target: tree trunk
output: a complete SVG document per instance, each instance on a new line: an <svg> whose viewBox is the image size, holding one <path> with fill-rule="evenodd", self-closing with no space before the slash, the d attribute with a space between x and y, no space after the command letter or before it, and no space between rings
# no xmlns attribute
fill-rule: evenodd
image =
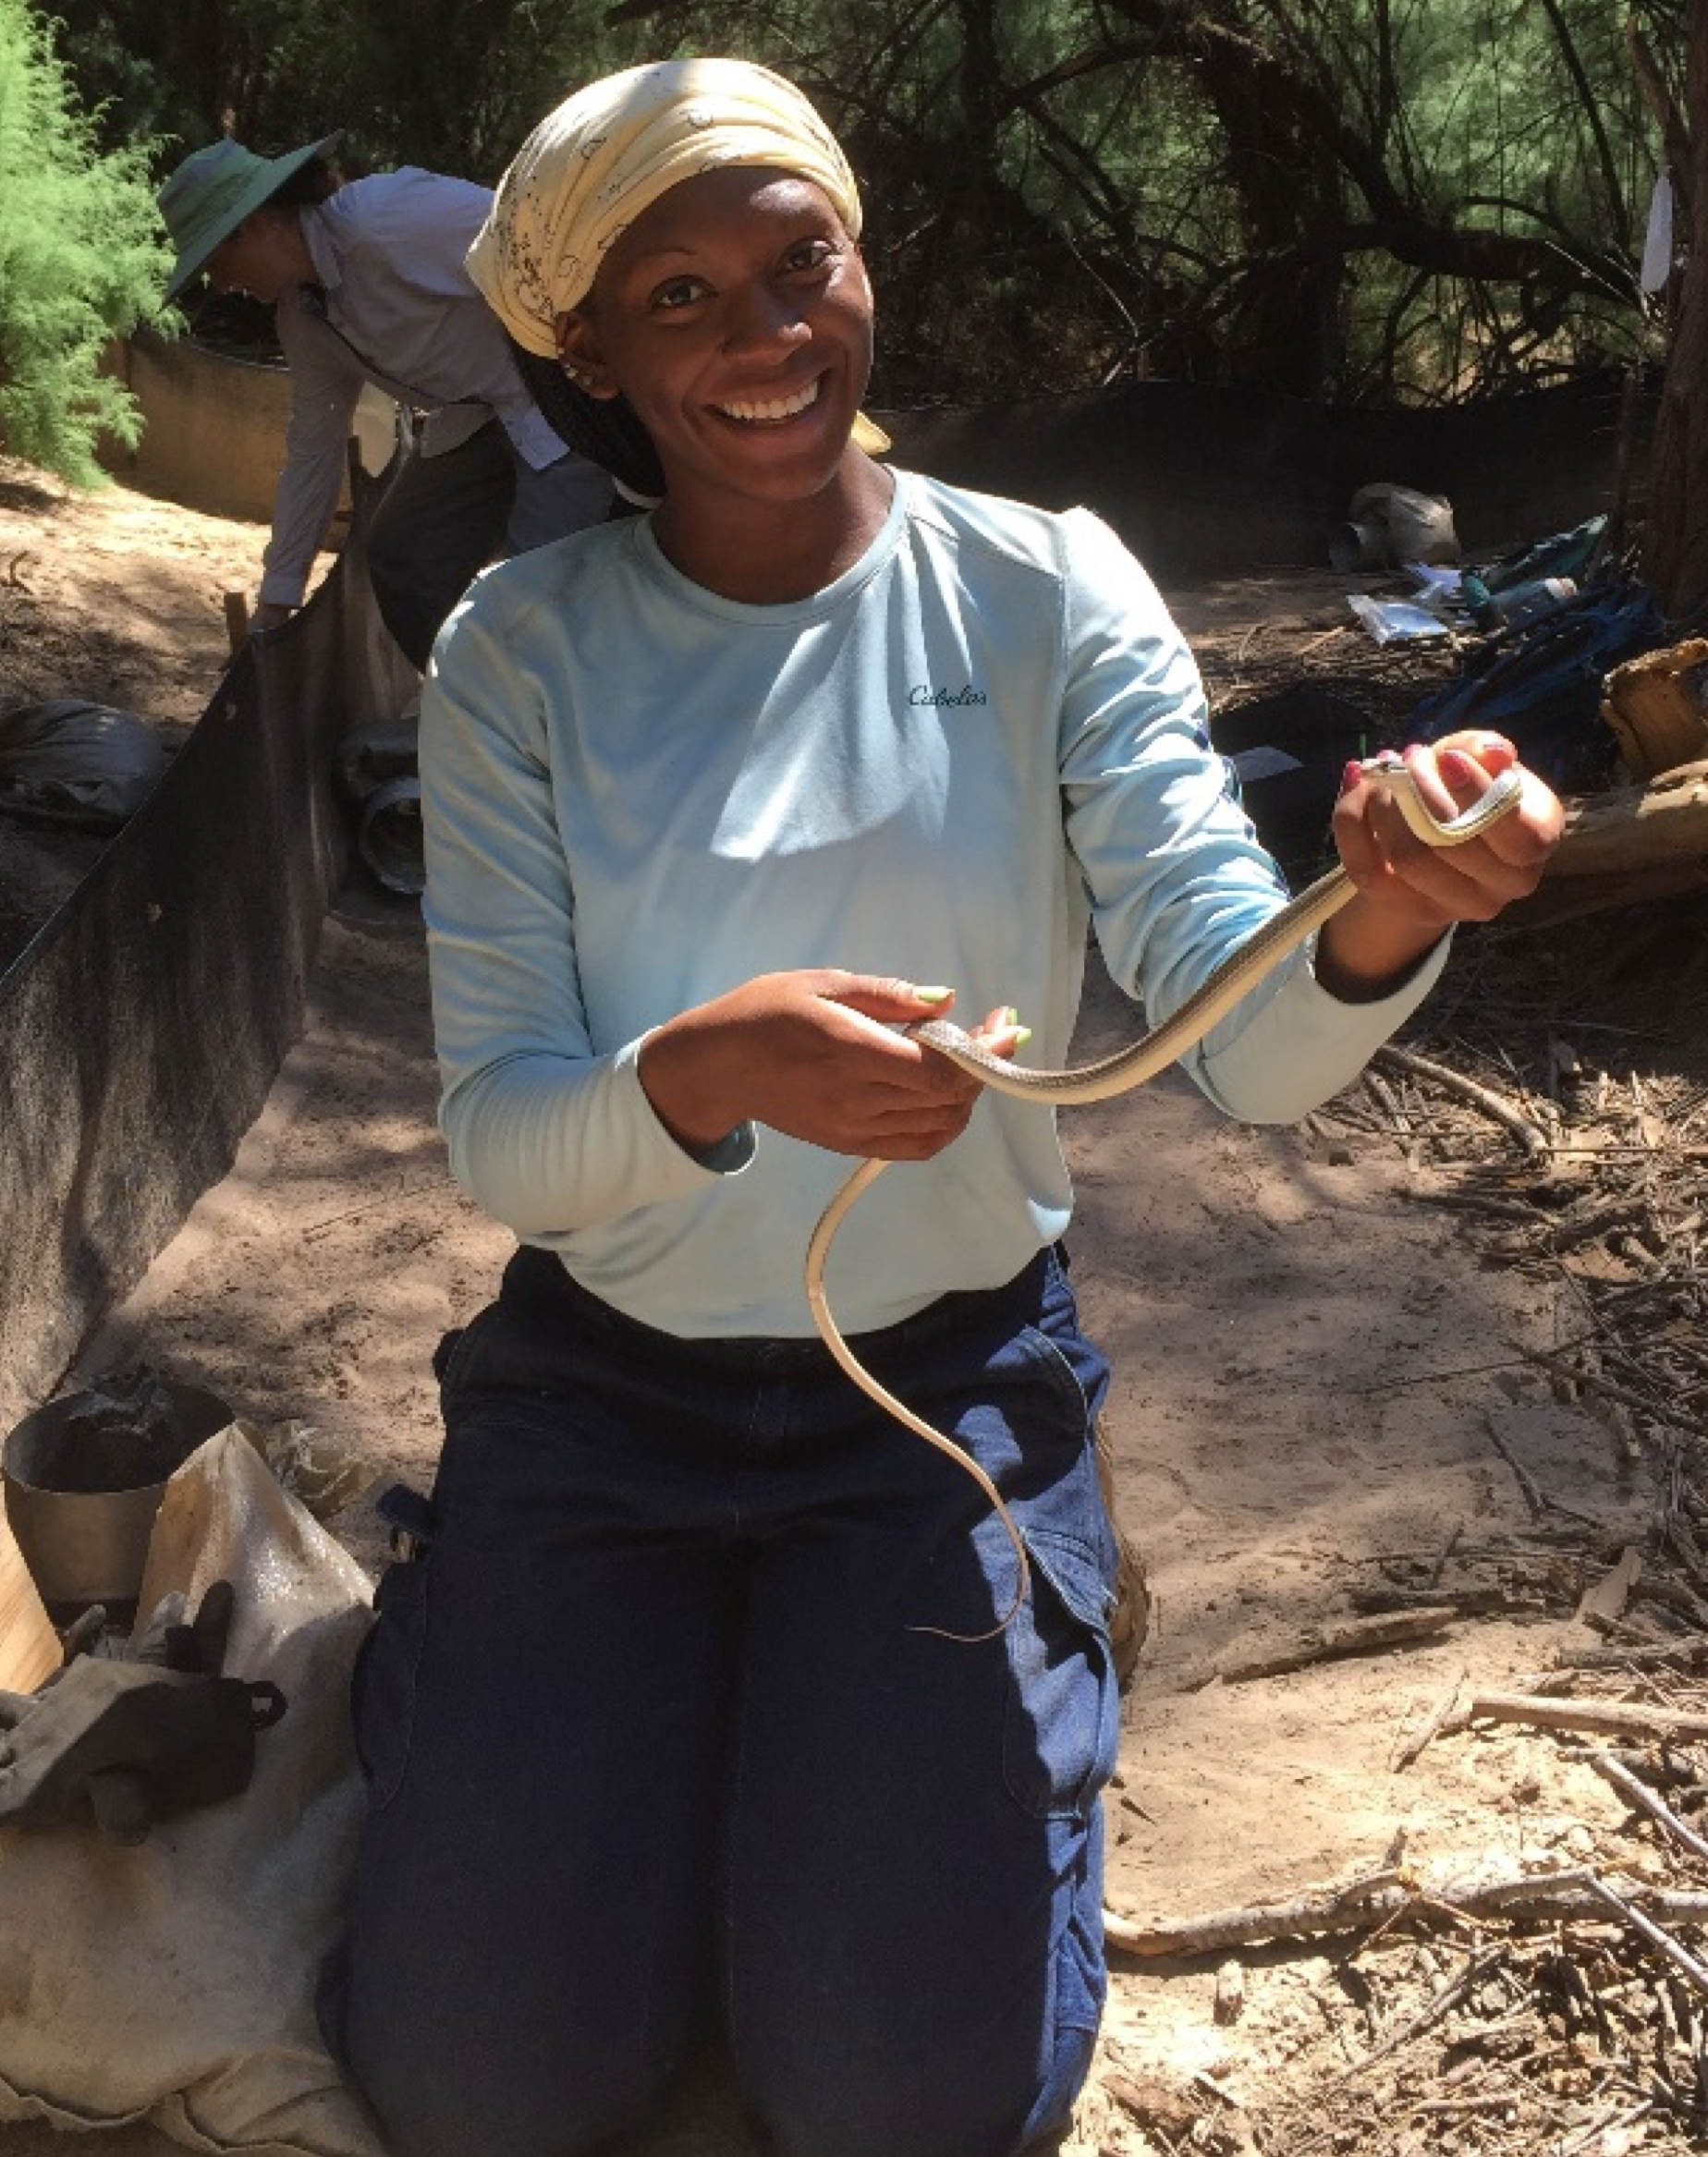
<svg viewBox="0 0 1708 2157"><path fill-rule="evenodd" d="M1690 166L1682 193L1693 206L1679 319L1668 364L1652 457L1643 570L1674 621L1691 625L1708 610L1708 0L1690 0L1686 92Z"/></svg>

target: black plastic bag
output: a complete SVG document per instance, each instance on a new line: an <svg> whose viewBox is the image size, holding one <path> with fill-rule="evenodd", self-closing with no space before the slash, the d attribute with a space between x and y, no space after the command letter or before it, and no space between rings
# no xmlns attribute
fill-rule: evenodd
<svg viewBox="0 0 1708 2157"><path fill-rule="evenodd" d="M157 784L166 767L166 753L152 725L137 715L91 701L67 699L0 709L0 811L95 832L111 832L121 827Z"/></svg>
<svg viewBox="0 0 1708 2157"><path fill-rule="evenodd" d="M1462 675L1413 707L1408 728L1410 737L1428 744L1459 729L1483 727L1508 737L1526 763L1562 793L1592 792L1608 784L1614 774L1618 744L1601 712L1604 677L1618 664L1666 642L1668 628L1653 593L1635 579L1621 579L1592 588L1522 629L1492 638L1467 660Z"/></svg>

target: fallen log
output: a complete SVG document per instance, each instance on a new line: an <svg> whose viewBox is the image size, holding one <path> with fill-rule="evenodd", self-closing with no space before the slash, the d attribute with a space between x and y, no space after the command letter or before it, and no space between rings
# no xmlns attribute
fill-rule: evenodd
<svg viewBox="0 0 1708 2157"><path fill-rule="evenodd" d="M1708 707L1703 700L1708 682L1708 640L1698 638L1641 654L1614 668L1604 680L1603 716L1618 739L1625 768L1633 781L1643 782L1708 756Z"/></svg>
<svg viewBox="0 0 1708 2157"><path fill-rule="evenodd" d="M1658 868L1661 864L1708 860L1708 761L1699 760L1666 771L1642 783L1573 800L1568 807L1565 835L1546 871L1550 878L1568 879Z"/></svg>
<svg viewBox="0 0 1708 2157"><path fill-rule="evenodd" d="M1708 760L1700 760L1663 773L1642 784L1616 788L1568 802L1565 833L1536 892L1504 910L1502 923L1535 927L1604 908L1708 888Z"/></svg>

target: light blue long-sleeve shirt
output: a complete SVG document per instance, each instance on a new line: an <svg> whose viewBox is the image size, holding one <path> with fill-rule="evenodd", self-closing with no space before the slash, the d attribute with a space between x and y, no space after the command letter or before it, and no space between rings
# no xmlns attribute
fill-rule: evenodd
<svg viewBox="0 0 1708 2157"><path fill-rule="evenodd" d="M887 522L860 562L811 599L763 608L727 601L688 580L665 560L644 518L598 528L489 571L443 635L421 723L429 936L444 1127L455 1173L482 1205L525 1240L555 1249L586 1287L635 1318L682 1336L811 1334L800 1268L812 1225L853 1164L768 1128L737 1133L710 1164L680 1148L653 1113L637 1073L641 1039L668 1018L766 971L826 966L953 986L963 1015L1009 1003L1034 1031L1024 1060L1061 1065L1079 1005L1088 920L1114 975L1162 1020L1287 896L1209 746L1196 666L1141 567L1090 512L1053 515L899 473ZM847 1332L892 1323L948 1290L1000 1285L1067 1225L1070 1188L1048 1109L986 1092L966 1133L929 1164L896 1166L852 1213L832 1256L830 1293ZM1263 981L1188 1060L1203 1091L1237 1117L1289 1121L1338 1090L1421 998L1442 964L1439 952L1394 996L1351 1006L1323 991L1302 956Z"/></svg>

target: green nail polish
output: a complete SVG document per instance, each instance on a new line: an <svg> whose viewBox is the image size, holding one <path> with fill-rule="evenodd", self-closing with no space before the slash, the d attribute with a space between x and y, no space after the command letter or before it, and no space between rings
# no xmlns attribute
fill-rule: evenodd
<svg viewBox="0 0 1708 2157"><path fill-rule="evenodd" d="M931 1004L940 1004L947 1001L954 995L951 988L941 986L916 986L912 989L915 999Z"/></svg>
<svg viewBox="0 0 1708 2157"><path fill-rule="evenodd" d="M1032 1037L1032 1030L1029 1027L1019 1027L1015 1033L1015 1044L1017 1048L1023 1047Z"/></svg>
<svg viewBox="0 0 1708 2157"><path fill-rule="evenodd" d="M1005 1023L1010 1027L1019 1025L1019 1015L1017 1007L1007 1005L1005 1009Z"/></svg>

